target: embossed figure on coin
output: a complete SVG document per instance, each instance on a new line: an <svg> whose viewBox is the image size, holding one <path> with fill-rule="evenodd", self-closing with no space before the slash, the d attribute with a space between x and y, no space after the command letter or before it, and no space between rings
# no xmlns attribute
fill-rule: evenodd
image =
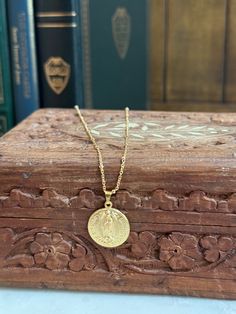
<svg viewBox="0 0 236 314"><path fill-rule="evenodd" d="M124 243L127 239L129 235L130 231L130 227L129 222L125 215L120 211L114 208L103 208L94 212L90 217L88 223L88 231L92 239L97 243L102 246L110 248L119 246Z"/></svg>
<svg viewBox="0 0 236 314"><path fill-rule="evenodd" d="M113 240L113 231L115 227L114 223L113 222L113 218L112 220L110 209L109 211L105 211L104 220L104 226L102 231L103 233L104 238L109 242Z"/></svg>

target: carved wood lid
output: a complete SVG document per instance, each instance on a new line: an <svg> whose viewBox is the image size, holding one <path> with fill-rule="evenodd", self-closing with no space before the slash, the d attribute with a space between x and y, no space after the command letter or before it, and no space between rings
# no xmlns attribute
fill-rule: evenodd
<svg viewBox="0 0 236 314"><path fill-rule="evenodd" d="M231 189L235 183L236 159L236 114L230 113L203 113L135 111L130 110L130 139L127 166L124 178L124 185L132 185L133 189L154 190L154 183L159 181L170 186L170 190L177 189L181 186L191 185L195 187L205 185L214 190ZM0 166L9 169L30 169L38 173L54 173L56 167L61 176L61 181L70 173L84 180L87 175L93 176L95 186L99 188L100 183L98 174L96 153L73 109L40 109L0 139ZM104 153L104 162L109 182L114 182L119 166L120 156L123 148L124 116L124 111L106 111L84 110L83 114ZM216 187L216 177L218 182Z"/></svg>

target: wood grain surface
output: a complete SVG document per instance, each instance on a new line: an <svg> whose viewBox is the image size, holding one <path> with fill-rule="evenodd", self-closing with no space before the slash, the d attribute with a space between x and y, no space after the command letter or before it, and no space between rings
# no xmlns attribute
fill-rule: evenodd
<svg viewBox="0 0 236 314"><path fill-rule="evenodd" d="M173 0L167 0L163 2L151 0L151 13L150 17L151 23L151 62L150 66L151 72L150 80L151 90L151 109L165 110L212 111L235 111L236 94L235 89L235 71L236 49L235 22L236 4L235 0L203 0L197 1L181 0L177 1Z"/></svg>
<svg viewBox="0 0 236 314"><path fill-rule="evenodd" d="M165 11L165 0L151 0L150 2L150 49L149 53L150 59L150 90L149 90L152 100L153 98L157 101L164 101L165 76L164 78L165 71L164 66L165 68L165 56L166 58L165 49L165 31L166 33L165 22L166 18Z"/></svg>
<svg viewBox="0 0 236 314"><path fill-rule="evenodd" d="M0 139L0 284L6 286L70 289L77 290L110 291L185 295L232 299L236 297L236 150L236 114L175 112L130 112L130 138L127 164L120 191L112 199L114 206L126 214L131 224L131 233L126 243L115 249L105 249L95 244L88 235L87 222L91 213L104 204L96 153L73 110L50 109L37 111ZM103 151L108 187L112 188L116 181L123 145L124 111L83 111L84 116Z"/></svg>

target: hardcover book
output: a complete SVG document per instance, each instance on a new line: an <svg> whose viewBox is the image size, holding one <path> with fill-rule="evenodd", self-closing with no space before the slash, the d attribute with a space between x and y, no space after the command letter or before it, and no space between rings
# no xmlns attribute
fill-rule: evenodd
<svg viewBox="0 0 236 314"><path fill-rule="evenodd" d="M147 85L148 67L148 0L65 0L61 1L53 0L45 1L35 0L38 56L42 101L43 107L72 107L77 104L83 107L92 108L122 108L126 105L140 109L145 109L148 99Z"/></svg>
<svg viewBox="0 0 236 314"><path fill-rule="evenodd" d="M6 17L6 11L5 0L0 0L0 136L6 132L6 131L12 127L13 123L13 111L12 94L10 69L9 52L8 33Z"/></svg>
<svg viewBox="0 0 236 314"><path fill-rule="evenodd" d="M34 15L33 0L23 0L19 1L11 0L7 1L10 40L11 52L12 75L13 79L13 89L16 118L16 122L19 122L39 107L39 98L38 85L37 68L35 42Z"/></svg>
<svg viewBox="0 0 236 314"><path fill-rule="evenodd" d="M148 98L147 94L148 56L148 0L83 0L81 1L82 27L82 45L84 53L84 72L86 85L85 86L85 101L86 107L122 109L126 105L134 109L146 109Z"/></svg>
<svg viewBox="0 0 236 314"><path fill-rule="evenodd" d="M77 0L50 0L46 1L42 0L35 0L35 12L37 39L38 65L39 73L41 100L42 107L72 107L77 104L82 105L83 99L83 83L81 51L80 28L80 15L79 4Z"/></svg>

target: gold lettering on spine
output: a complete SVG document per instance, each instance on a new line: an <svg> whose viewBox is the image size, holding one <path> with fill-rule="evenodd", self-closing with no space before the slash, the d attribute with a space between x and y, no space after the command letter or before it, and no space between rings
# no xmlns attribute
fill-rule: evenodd
<svg viewBox="0 0 236 314"><path fill-rule="evenodd" d="M18 28L16 27L12 27L11 31L12 43L12 53L14 61L14 77L16 85L20 85L21 83L21 70L20 63L19 50L20 46L19 48Z"/></svg>
<svg viewBox="0 0 236 314"><path fill-rule="evenodd" d="M18 16L18 27L12 27L11 31L12 49L12 53L14 61L14 77L16 86L22 85L23 92L24 98L30 98L31 96L30 72L29 65L29 60L27 44L28 38L27 40L26 21L26 16L24 12L20 12Z"/></svg>
<svg viewBox="0 0 236 314"><path fill-rule="evenodd" d="M19 21L19 30L20 54L21 61L22 75L22 79L23 91L24 97L29 99L31 96L31 92L30 73L29 62L28 49L27 44L28 46L27 30L27 25L26 27L27 20L26 15L24 12L20 13L18 17Z"/></svg>

